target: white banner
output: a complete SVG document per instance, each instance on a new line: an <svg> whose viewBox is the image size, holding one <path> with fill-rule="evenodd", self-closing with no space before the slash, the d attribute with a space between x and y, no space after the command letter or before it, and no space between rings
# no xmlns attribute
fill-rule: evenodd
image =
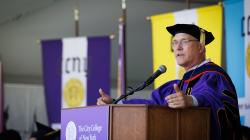
<svg viewBox="0 0 250 140"><path fill-rule="evenodd" d="M79 37L81 38L69 38L63 39L62 62L62 108L69 108L73 107L86 106L87 94L87 74L86 70L87 64L87 46L88 46L87 42L87 38L83 37Z"/></svg>

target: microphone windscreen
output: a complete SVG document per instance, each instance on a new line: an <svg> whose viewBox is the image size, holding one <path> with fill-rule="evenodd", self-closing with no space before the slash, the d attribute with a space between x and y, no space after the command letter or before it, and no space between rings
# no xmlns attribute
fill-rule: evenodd
<svg viewBox="0 0 250 140"><path fill-rule="evenodd" d="M159 66L158 70L162 72L160 73L165 73L167 69L165 65L160 65L162 66Z"/></svg>

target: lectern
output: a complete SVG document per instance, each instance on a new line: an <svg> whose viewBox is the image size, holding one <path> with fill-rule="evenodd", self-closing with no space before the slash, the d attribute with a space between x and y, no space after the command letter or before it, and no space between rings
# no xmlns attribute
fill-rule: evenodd
<svg viewBox="0 0 250 140"><path fill-rule="evenodd" d="M108 105L106 106L92 106L79 108L67 109L63 109L61 113L61 140L209 140L210 126L210 110L207 108L199 108L177 109L171 109L167 107L163 106L145 105Z"/></svg>

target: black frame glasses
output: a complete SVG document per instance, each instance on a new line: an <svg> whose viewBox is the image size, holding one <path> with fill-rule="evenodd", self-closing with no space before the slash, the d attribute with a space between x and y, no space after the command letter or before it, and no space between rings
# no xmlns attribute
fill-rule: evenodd
<svg viewBox="0 0 250 140"><path fill-rule="evenodd" d="M190 42L195 41L199 41L197 40L187 39L183 39L179 41L177 41L175 40L171 42L171 46L173 50L176 46L180 45L181 46L185 46L189 44Z"/></svg>

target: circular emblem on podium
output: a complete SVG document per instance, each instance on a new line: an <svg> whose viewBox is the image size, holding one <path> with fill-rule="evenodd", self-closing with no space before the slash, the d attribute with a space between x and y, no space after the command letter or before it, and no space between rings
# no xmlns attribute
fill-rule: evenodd
<svg viewBox="0 0 250 140"><path fill-rule="evenodd" d="M84 96L83 98L83 92L84 90L82 82L78 79L70 79L66 84L64 88L64 97L66 104L70 107L78 107L82 104Z"/></svg>
<svg viewBox="0 0 250 140"><path fill-rule="evenodd" d="M76 140L77 132L75 123L72 121L68 122L68 123L66 127L66 131L65 134L66 140Z"/></svg>
<svg viewBox="0 0 250 140"><path fill-rule="evenodd" d="M246 69L248 77L250 77L250 43L249 43L246 50Z"/></svg>

